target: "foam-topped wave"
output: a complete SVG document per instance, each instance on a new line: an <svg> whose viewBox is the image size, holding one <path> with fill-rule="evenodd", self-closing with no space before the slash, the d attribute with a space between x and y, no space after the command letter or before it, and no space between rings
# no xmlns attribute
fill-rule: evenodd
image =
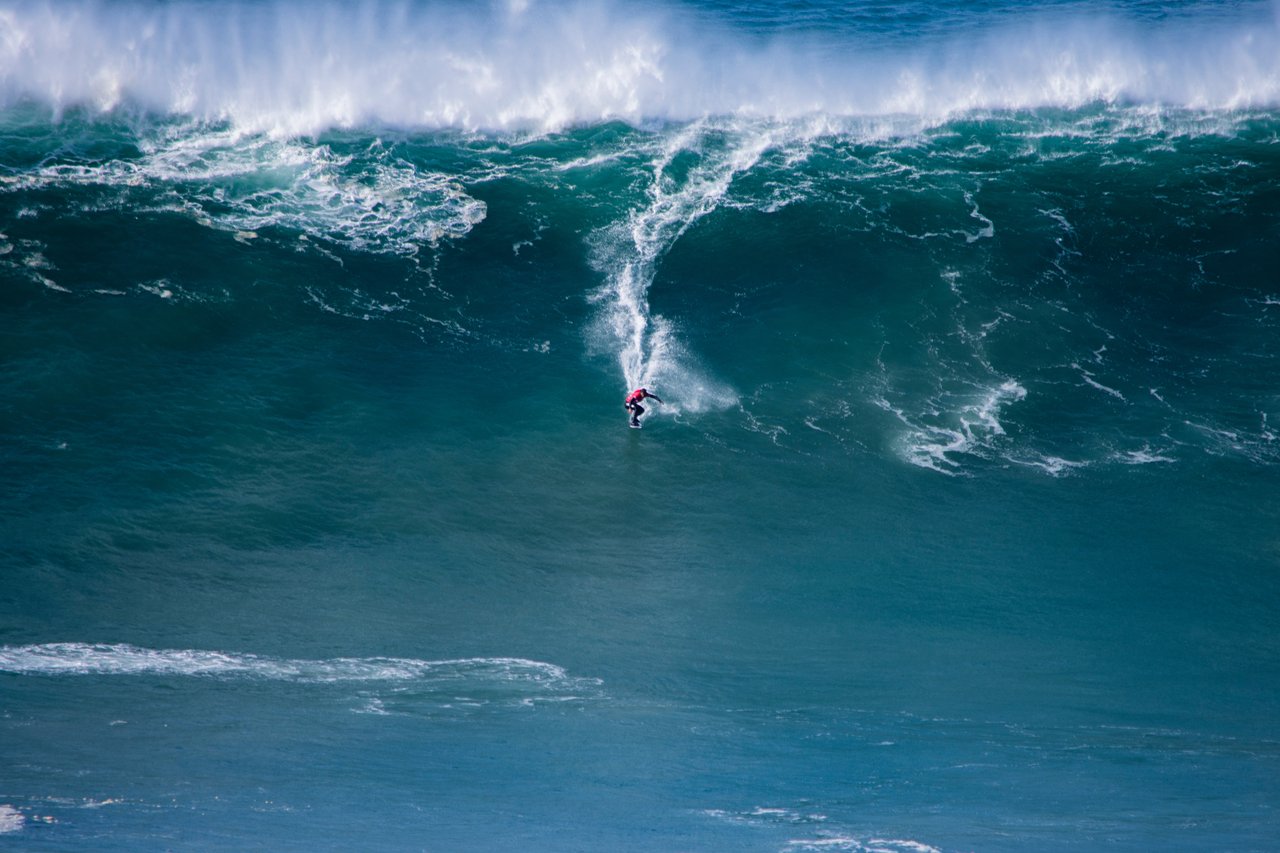
<svg viewBox="0 0 1280 853"><path fill-rule="evenodd" d="M518 658L494 657L437 660L385 657L316 659L290 659L193 649L149 649L126 644L51 643L47 644L0 647L0 671L23 675L68 676L146 676L211 678L229 680L260 680L318 684L341 683L426 683L442 686L503 686L521 693L567 693L599 687L599 680L571 676L558 665Z"/></svg>
<svg viewBox="0 0 1280 853"><path fill-rule="evenodd" d="M673 4L661 9L621 2L455 4L443 2L326 2L218 0L206 3L51 3L17 3L0 12L0 107L31 99L58 111L77 105L105 111L126 107L233 122L239 127L289 135L330 128L378 125L544 130L618 119L631 122L731 114L782 119L811 114L948 116L973 110L1073 107L1095 102L1154 104L1212 110L1273 107L1280 102L1280 39L1275 15L1251 7L1204 22L1184 17L1158 23L1094 14L1039 16L1018 24L996 15L989 25L892 39L873 31L744 33Z"/></svg>

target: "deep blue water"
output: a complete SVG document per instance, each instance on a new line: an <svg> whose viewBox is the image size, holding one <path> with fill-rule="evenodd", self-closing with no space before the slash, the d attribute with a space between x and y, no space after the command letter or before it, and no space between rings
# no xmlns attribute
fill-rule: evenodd
<svg viewBox="0 0 1280 853"><path fill-rule="evenodd" d="M1273 3L941 2L334 4L210 3L0 3L0 846L26 850L814 851L1269 850L1280 836L1280 278L1280 19ZM627 430L622 397L641 384L658 393L641 430Z"/></svg>

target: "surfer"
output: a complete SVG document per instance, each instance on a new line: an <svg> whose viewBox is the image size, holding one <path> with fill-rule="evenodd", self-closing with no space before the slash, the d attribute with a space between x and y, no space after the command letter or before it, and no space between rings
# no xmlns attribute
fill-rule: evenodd
<svg viewBox="0 0 1280 853"><path fill-rule="evenodd" d="M630 393L625 401L624 408L631 413L630 422L630 426L634 428L640 428L640 423L639 418L646 410L640 405L640 401L647 398L653 399L660 403L664 402L660 398L650 392L645 388L639 388Z"/></svg>

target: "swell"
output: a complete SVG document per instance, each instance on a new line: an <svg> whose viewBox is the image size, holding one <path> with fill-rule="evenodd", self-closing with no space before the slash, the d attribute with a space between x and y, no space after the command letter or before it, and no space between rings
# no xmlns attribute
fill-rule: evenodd
<svg viewBox="0 0 1280 853"><path fill-rule="evenodd" d="M215 0L209 3L121 4L26 2L0 9L0 108L31 101L59 113L74 106L103 111L131 109L231 122L239 128L293 136L338 127L390 126L428 128L551 130L604 121L692 120L709 114L785 119L808 115L857 116L909 115L937 119L973 111L1112 104L1155 104L1204 110L1267 108L1280 103L1280 38L1275 17L1248 6L1238 13L1201 20L1140 21L1097 12L996 18L987 26L916 37L861 31L748 34L679 6L645 7L628 3L586 2L550 5L522 2L484 4L337 2Z"/></svg>

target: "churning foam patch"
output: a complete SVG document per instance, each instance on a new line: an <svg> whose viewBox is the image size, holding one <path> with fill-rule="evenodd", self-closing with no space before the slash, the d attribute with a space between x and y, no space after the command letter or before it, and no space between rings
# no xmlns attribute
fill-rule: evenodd
<svg viewBox="0 0 1280 853"><path fill-rule="evenodd" d="M106 4L83 0L17 0L0 11L0 107L34 99L57 112L80 106L107 112L125 106L215 120L280 136L305 135L336 127L383 126L543 131L603 121L690 120L709 115L788 119L809 115L946 117L975 110L1069 109L1092 103L1149 104L1212 110L1268 108L1280 103L1280 26L1274 16L1248 10L1209 21L1174 19L1158 23L1047 12L982 32L920 37L885 48L882 34L775 34L765 42L710 23L673 3L497 1L485 3L272 0L158 4L136 0Z"/></svg>
<svg viewBox="0 0 1280 853"><path fill-rule="evenodd" d="M275 227L290 230L317 241L354 250L413 256L425 247L465 236L488 215L485 203L466 194L459 176L418 169L376 139L356 156L335 152L330 146L305 140L284 140L196 122L160 127L138 141L144 156L135 160L115 159L93 164L55 164L28 171L1 186L0 191L72 186L94 186L126 193L140 187L166 190L162 208L193 217L203 225L229 231L243 244L258 239L262 230Z"/></svg>
<svg viewBox="0 0 1280 853"><path fill-rule="evenodd" d="M813 837L791 839L786 843L785 851L853 851L857 853L941 853L937 848L914 840L882 838L860 838L850 833L830 828L824 828L814 833ZM755 826L826 827L828 823L827 815L787 808L771 807L756 807L748 810L738 811L710 809L701 812L706 816L731 823Z"/></svg>

